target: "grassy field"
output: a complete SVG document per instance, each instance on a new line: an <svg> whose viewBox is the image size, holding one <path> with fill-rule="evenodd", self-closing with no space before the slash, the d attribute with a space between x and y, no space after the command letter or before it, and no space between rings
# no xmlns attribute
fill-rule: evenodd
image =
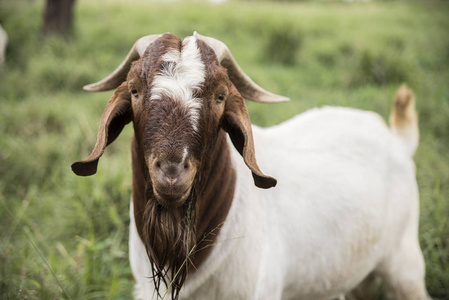
<svg viewBox="0 0 449 300"><path fill-rule="evenodd" d="M248 103L252 122L262 126L273 125L313 107L325 105L340 105L372 110L387 118L394 92L403 81L415 90L420 118L421 142L415 158L421 197L420 240L427 264L427 288L434 299L449 299L449 17L449 2L430 1L349 3L343 2L230 2L218 5L202 2L171 2L78 0L73 35L68 38L44 38L39 34L42 22L43 1L0 1L0 21L11 37L5 65L0 70L0 299L129 299L132 292L132 279L127 256L128 214L131 185L129 145L133 126L128 126L117 141L108 148L95 177L79 178L70 171L70 164L89 155L94 145L100 116L111 92L93 94L81 91L82 86L101 79L120 63L135 40L144 35L169 31L181 37L191 35L194 31L220 39L226 43L244 70L259 84L268 90L291 97L290 103L274 105ZM375 299L387 299L383 292L379 292Z"/></svg>

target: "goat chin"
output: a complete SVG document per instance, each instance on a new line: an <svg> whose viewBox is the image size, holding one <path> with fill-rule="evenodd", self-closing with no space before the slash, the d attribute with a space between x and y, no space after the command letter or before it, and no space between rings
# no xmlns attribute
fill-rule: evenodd
<svg viewBox="0 0 449 300"><path fill-rule="evenodd" d="M133 193L130 214L130 262L136 285L136 298L147 300L165 296L166 291L172 299L223 299L323 300L337 298L350 294L357 299L370 299L381 275L389 292L398 299L428 300L424 279L424 262L418 239L419 199L413 157L419 138L417 115L412 92L405 86L398 91L391 117L391 128L375 113L346 108L329 108L313 109L276 126L265 129L252 126L244 99L268 103L284 102L289 99L266 91L254 83L241 69L223 42L196 34L182 40L172 34L145 36L136 42L122 64L110 75L100 82L86 86L86 90L97 91L116 88L101 117L95 148L86 160L73 163L72 170L81 177L95 174L99 160L107 146L115 140L125 125L133 121L135 133L132 142Z"/></svg>
<svg viewBox="0 0 449 300"><path fill-rule="evenodd" d="M156 190L154 190L154 194L157 201L160 205L167 209L176 208L181 207L179 206L183 205L190 195L191 189L190 187L188 190L181 194L175 194L177 195L160 193Z"/></svg>

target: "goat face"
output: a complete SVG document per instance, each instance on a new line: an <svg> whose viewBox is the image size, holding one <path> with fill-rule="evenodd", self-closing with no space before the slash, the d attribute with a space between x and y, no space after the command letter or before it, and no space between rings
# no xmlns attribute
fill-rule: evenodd
<svg viewBox="0 0 449 300"><path fill-rule="evenodd" d="M182 41L172 34L146 36L136 42L123 63L110 75L100 82L84 87L90 91L101 91L117 88L106 107L101 119L95 148L86 160L73 163L71 168L77 175L86 176L95 174L98 162L108 144L113 142L127 123L134 121L136 139L141 154L145 155L145 167L154 181L155 193L162 205L175 206L182 204L192 185L205 155L210 152L220 127L228 132L234 145L243 157L245 162L252 172L256 186L263 188L274 187L276 180L263 174L256 164L250 121L243 98L259 102L271 103L287 101L287 98L267 92L253 82L240 68L225 45L220 41L196 34Z"/></svg>
<svg viewBox="0 0 449 300"><path fill-rule="evenodd" d="M239 96L229 79L224 68L220 65L213 51L204 44L198 43L192 36L182 41L172 35L165 35L154 42L153 46L146 51L141 59L132 66L127 78L128 88L131 98L136 138L139 148L145 159L145 164L150 178L151 190L160 205L169 208L182 206L191 193L197 172L205 166L204 162L211 153L225 109L225 104L228 97ZM235 95L231 95L232 90Z"/></svg>

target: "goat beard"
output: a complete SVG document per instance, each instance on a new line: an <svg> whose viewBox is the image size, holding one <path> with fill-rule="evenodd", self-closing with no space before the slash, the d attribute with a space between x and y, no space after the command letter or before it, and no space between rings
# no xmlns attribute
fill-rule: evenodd
<svg viewBox="0 0 449 300"><path fill-rule="evenodd" d="M144 231L143 231L145 247L152 267L152 277L157 295L161 298L161 282L165 285L166 289L171 289L172 299L178 299L180 290L186 278L189 265L191 264L190 258L193 254L196 242L196 237L194 228L195 206L193 192L182 206L174 208L165 208L158 203L155 197L151 185L146 188L146 197L147 201L144 213Z"/></svg>

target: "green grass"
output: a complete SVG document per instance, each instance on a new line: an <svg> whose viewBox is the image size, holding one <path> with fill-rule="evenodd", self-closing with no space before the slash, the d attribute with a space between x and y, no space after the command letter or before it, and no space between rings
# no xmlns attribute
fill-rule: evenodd
<svg viewBox="0 0 449 300"><path fill-rule="evenodd" d="M260 85L273 92L288 96L292 99L289 103L273 105L247 103L253 123L263 126L276 124L310 108L325 105L340 105L372 110L387 118L395 89L404 81L415 90L420 118L421 142L415 158L421 197L420 240L427 266L427 286L434 299L449 299L449 33L448 2L431 1L350 3L338 2L231 2L219 5L198 1L173 3L138 1L79 0L76 6L76 18L73 37L43 39L39 33L42 22L43 1L18 1L0 2L0 21L10 36L6 64L0 70L0 299L130 299L133 281L127 258L128 208L131 190L130 156L129 149L132 127L128 126L117 141L109 147L101 161L97 175L87 178L76 177L70 170L70 164L89 155L94 145L100 116L111 92L93 94L81 91L82 86L101 79L120 63L135 40L144 35L170 31L181 37L192 34L194 30L219 39L226 43L244 70ZM375 299L386 299L381 291ZM274 45L280 44L278 54Z"/></svg>

